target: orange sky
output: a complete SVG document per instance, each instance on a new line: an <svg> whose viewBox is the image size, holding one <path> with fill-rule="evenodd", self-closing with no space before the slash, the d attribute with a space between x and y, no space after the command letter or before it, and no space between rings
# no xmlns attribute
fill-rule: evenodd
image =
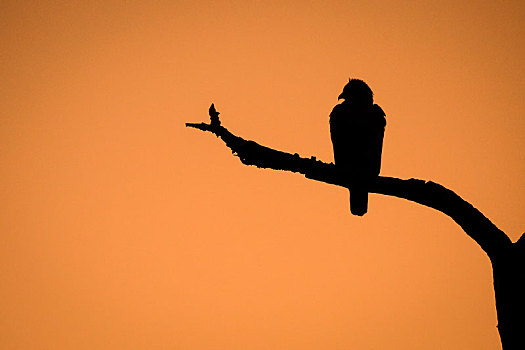
<svg viewBox="0 0 525 350"><path fill-rule="evenodd" d="M333 161L327 118L349 76L367 80L388 117L381 174L403 178L416 177L442 183L472 203L515 241L523 230L524 167L525 98L523 1L367 1L129 1L1 2L0 129L0 348L10 349L499 349L490 263L480 248L445 215L401 199L370 195L369 212L363 219L349 214L347 191L293 174L245 167L214 136L184 127L184 122L204 122L210 102L214 102L226 127L239 135L282 150Z"/></svg>

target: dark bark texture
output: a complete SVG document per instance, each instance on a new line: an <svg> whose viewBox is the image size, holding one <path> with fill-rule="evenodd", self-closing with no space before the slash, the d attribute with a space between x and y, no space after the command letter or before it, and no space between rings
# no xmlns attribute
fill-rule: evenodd
<svg viewBox="0 0 525 350"><path fill-rule="evenodd" d="M455 193L439 184L433 182L416 179L403 179L380 176L367 188L369 192L401 198L438 210L453 219L481 248L488 256L492 264L498 323L498 329L504 350L525 349L525 234L515 243L478 210ZM295 172L303 174L306 178L351 189L352 185L339 174L334 164L321 162L314 157L306 158L266 147L234 135L221 125L218 115L214 108L210 108L211 123L186 123L186 126L209 132L222 139L235 156L239 157L243 164L256 166L262 168Z"/></svg>

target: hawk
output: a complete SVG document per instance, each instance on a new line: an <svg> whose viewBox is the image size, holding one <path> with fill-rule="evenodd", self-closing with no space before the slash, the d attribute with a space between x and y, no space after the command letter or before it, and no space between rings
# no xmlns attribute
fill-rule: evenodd
<svg viewBox="0 0 525 350"><path fill-rule="evenodd" d="M362 216L367 212L368 200L368 186L374 178L378 176L380 171L383 140L386 123L385 114L381 107L373 103L373 93L369 86L363 81L358 79L350 79L337 99L344 99L344 101L334 107L330 115L330 130L334 153L335 166L338 171L348 182L350 190L350 208L352 214Z"/></svg>

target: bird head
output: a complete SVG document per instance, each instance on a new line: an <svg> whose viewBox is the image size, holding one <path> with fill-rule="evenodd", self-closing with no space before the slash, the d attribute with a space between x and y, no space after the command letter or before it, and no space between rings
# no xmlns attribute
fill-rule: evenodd
<svg viewBox="0 0 525 350"><path fill-rule="evenodd" d="M373 104L373 93L369 86L363 81L358 79L349 79L349 81L344 87L342 92L337 99L343 99L362 104Z"/></svg>

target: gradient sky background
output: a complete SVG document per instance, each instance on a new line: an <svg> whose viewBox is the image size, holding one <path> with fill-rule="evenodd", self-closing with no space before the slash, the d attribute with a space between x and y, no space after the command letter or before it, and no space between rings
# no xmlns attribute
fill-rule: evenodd
<svg viewBox="0 0 525 350"><path fill-rule="evenodd" d="M328 116L349 76L368 81L387 116L382 175L406 178L415 177L442 183L472 203L515 241L523 230L525 111L524 1L366 1L5 1L1 2L0 187L0 348L11 349L500 349L489 260L477 245L446 215L401 199L371 195L368 214L362 218L350 216L347 191L293 174L243 166L216 137L183 126L185 122L208 121L207 108L214 101L225 126L236 134L274 148L332 162Z"/></svg>

